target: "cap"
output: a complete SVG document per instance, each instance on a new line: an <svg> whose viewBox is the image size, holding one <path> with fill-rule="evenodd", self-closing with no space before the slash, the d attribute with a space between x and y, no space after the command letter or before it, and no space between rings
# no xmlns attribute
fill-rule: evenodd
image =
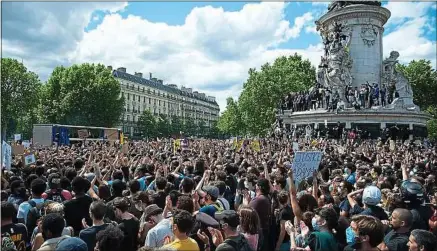
<svg viewBox="0 0 437 251"><path fill-rule="evenodd" d="M55 251L88 251L88 248L86 243L81 239L74 237L69 237L60 241L56 246L56 247Z"/></svg>
<svg viewBox="0 0 437 251"><path fill-rule="evenodd" d="M155 204L153 204L148 206L147 206L144 212L145 219L147 220L152 216L159 214L163 212L163 209L162 209Z"/></svg>
<svg viewBox="0 0 437 251"><path fill-rule="evenodd" d="M218 198L219 196L219 189L217 187L213 186L206 186L202 188L202 190L211 196L215 198Z"/></svg>
<svg viewBox="0 0 437 251"><path fill-rule="evenodd" d="M196 221L199 222L207 227L219 228L219 224L216 219L215 219L209 215L205 213L199 212L198 212L195 217L196 217Z"/></svg>
<svg viewBox="0 0 437 251"><path fill-rule="evenodd" d="M222 221L232 227L235 228L240 224L239 216L236 211L232 210L223 210L225 211L215 213L215 217L218 221Z"/></svg>
<svg viewBox="0 0 437 251"><path fill-rule="evenodd" d="M381 192L379 188L375 186L371 185L373 186L368 186L364 189L362 199L363 203L369 205L374 206L380 203L381 199Z"/></svg>

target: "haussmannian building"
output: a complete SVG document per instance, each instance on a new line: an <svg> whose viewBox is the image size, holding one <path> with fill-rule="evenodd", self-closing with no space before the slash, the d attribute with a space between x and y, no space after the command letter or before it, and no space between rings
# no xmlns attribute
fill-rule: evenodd
<svg viewBox="0 0 437 251"><path fill-rule="evenodd" d="M202 120L206 127L210 127L212 123L218 120L220 110L215 97L194 91L190 88L183 87L179 88L173 84L164 84L162 80L152 77L152 73L149 74L149 78L145 78L142 73L136 72L133 75L126 72L126 68L120 67L113 71L113 76L119 81L121 88L121 94L125 99L125 104L123 118L118 128L122 129L125 134L131 136L136 137L140 136L137 126L137 122L143 111L148 110L155 116L164 115L170 120L173 116L178 116L182 123L186 119L192 119L196 125ZM111 66L107 67L112 70Z"/></svg>

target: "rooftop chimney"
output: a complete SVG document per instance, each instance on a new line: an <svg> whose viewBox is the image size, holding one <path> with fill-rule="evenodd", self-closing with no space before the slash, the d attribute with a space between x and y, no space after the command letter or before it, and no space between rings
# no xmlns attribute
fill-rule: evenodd
<svg viewBox="0 0 437 251"><path fill-rule="evenodd" d="M107 66L107 70L108 68L111 72L113 70L112 66Z"/></svg>
<svg viewBox="0 0 437 251"><path fill-rule="evenodd" d="M116 70L118 71L126 73L126 68L124 67L120 67Z"/></svg>
<svg viewBox="0 0 437 251"><path fill-rule="evenodd" d="M149 72L149 80L152 80L152 74L153 73Z"/></svg>
<svg viewBox="0 0 437 251"><path fill-rule="evenodd" d="M159 79L158 82L161 84L163 84L163 80Z"/></svg>
<svg viewBox="0 0 437 251"><path fill-rule="evenodd" d="M140 72L135 72L135 74L134 75L141 78L143 77L143 74Z"/></svg>
<svg viewBox="0 0 437 251"><path fill-rule="evenodd" d="M152 81L157 82L157 78L151 78Z"/></svg>

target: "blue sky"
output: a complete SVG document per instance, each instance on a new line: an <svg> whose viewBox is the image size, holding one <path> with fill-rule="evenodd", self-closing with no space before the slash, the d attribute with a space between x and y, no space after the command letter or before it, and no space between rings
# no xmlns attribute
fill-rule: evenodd
<svg viewBox="0 0 437 251"><path fill-rule="evenodd" d="M22 59L29 69L37 73L44 82L57 65L68 65L87 62L101 63L115 67L126 67L129 73L142 72L146 75L150 72L167 83L194 88L216 97L223 111L226 99L229 95L237 99L247 75L248 69L272 61L279 56L298 53L317 66L322 54L321 40L315 30L314 23L326 10L327 4L322 2L266 3L224 2L23 2L2 2L2 56ZM385 26L384 41L384 55L387 56L392 49L400 52L400 63L407 63L415 59L429 59L436 66L436 3L422 2L386 2L382 5L391 11L392 17Z"/></svg>

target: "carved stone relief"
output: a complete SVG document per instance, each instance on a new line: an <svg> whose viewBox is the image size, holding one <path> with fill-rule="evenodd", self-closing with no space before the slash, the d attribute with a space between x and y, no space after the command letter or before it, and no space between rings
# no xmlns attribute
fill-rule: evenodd
<svg viewBox="0 0 437 251"><path fill-rule="evenodd" d="M368 24L369 25L362 26L361 29L361 34L360 34L363 41L369 47L374 45L376 41L378 34L378 29L374 25Z"/></svg>

